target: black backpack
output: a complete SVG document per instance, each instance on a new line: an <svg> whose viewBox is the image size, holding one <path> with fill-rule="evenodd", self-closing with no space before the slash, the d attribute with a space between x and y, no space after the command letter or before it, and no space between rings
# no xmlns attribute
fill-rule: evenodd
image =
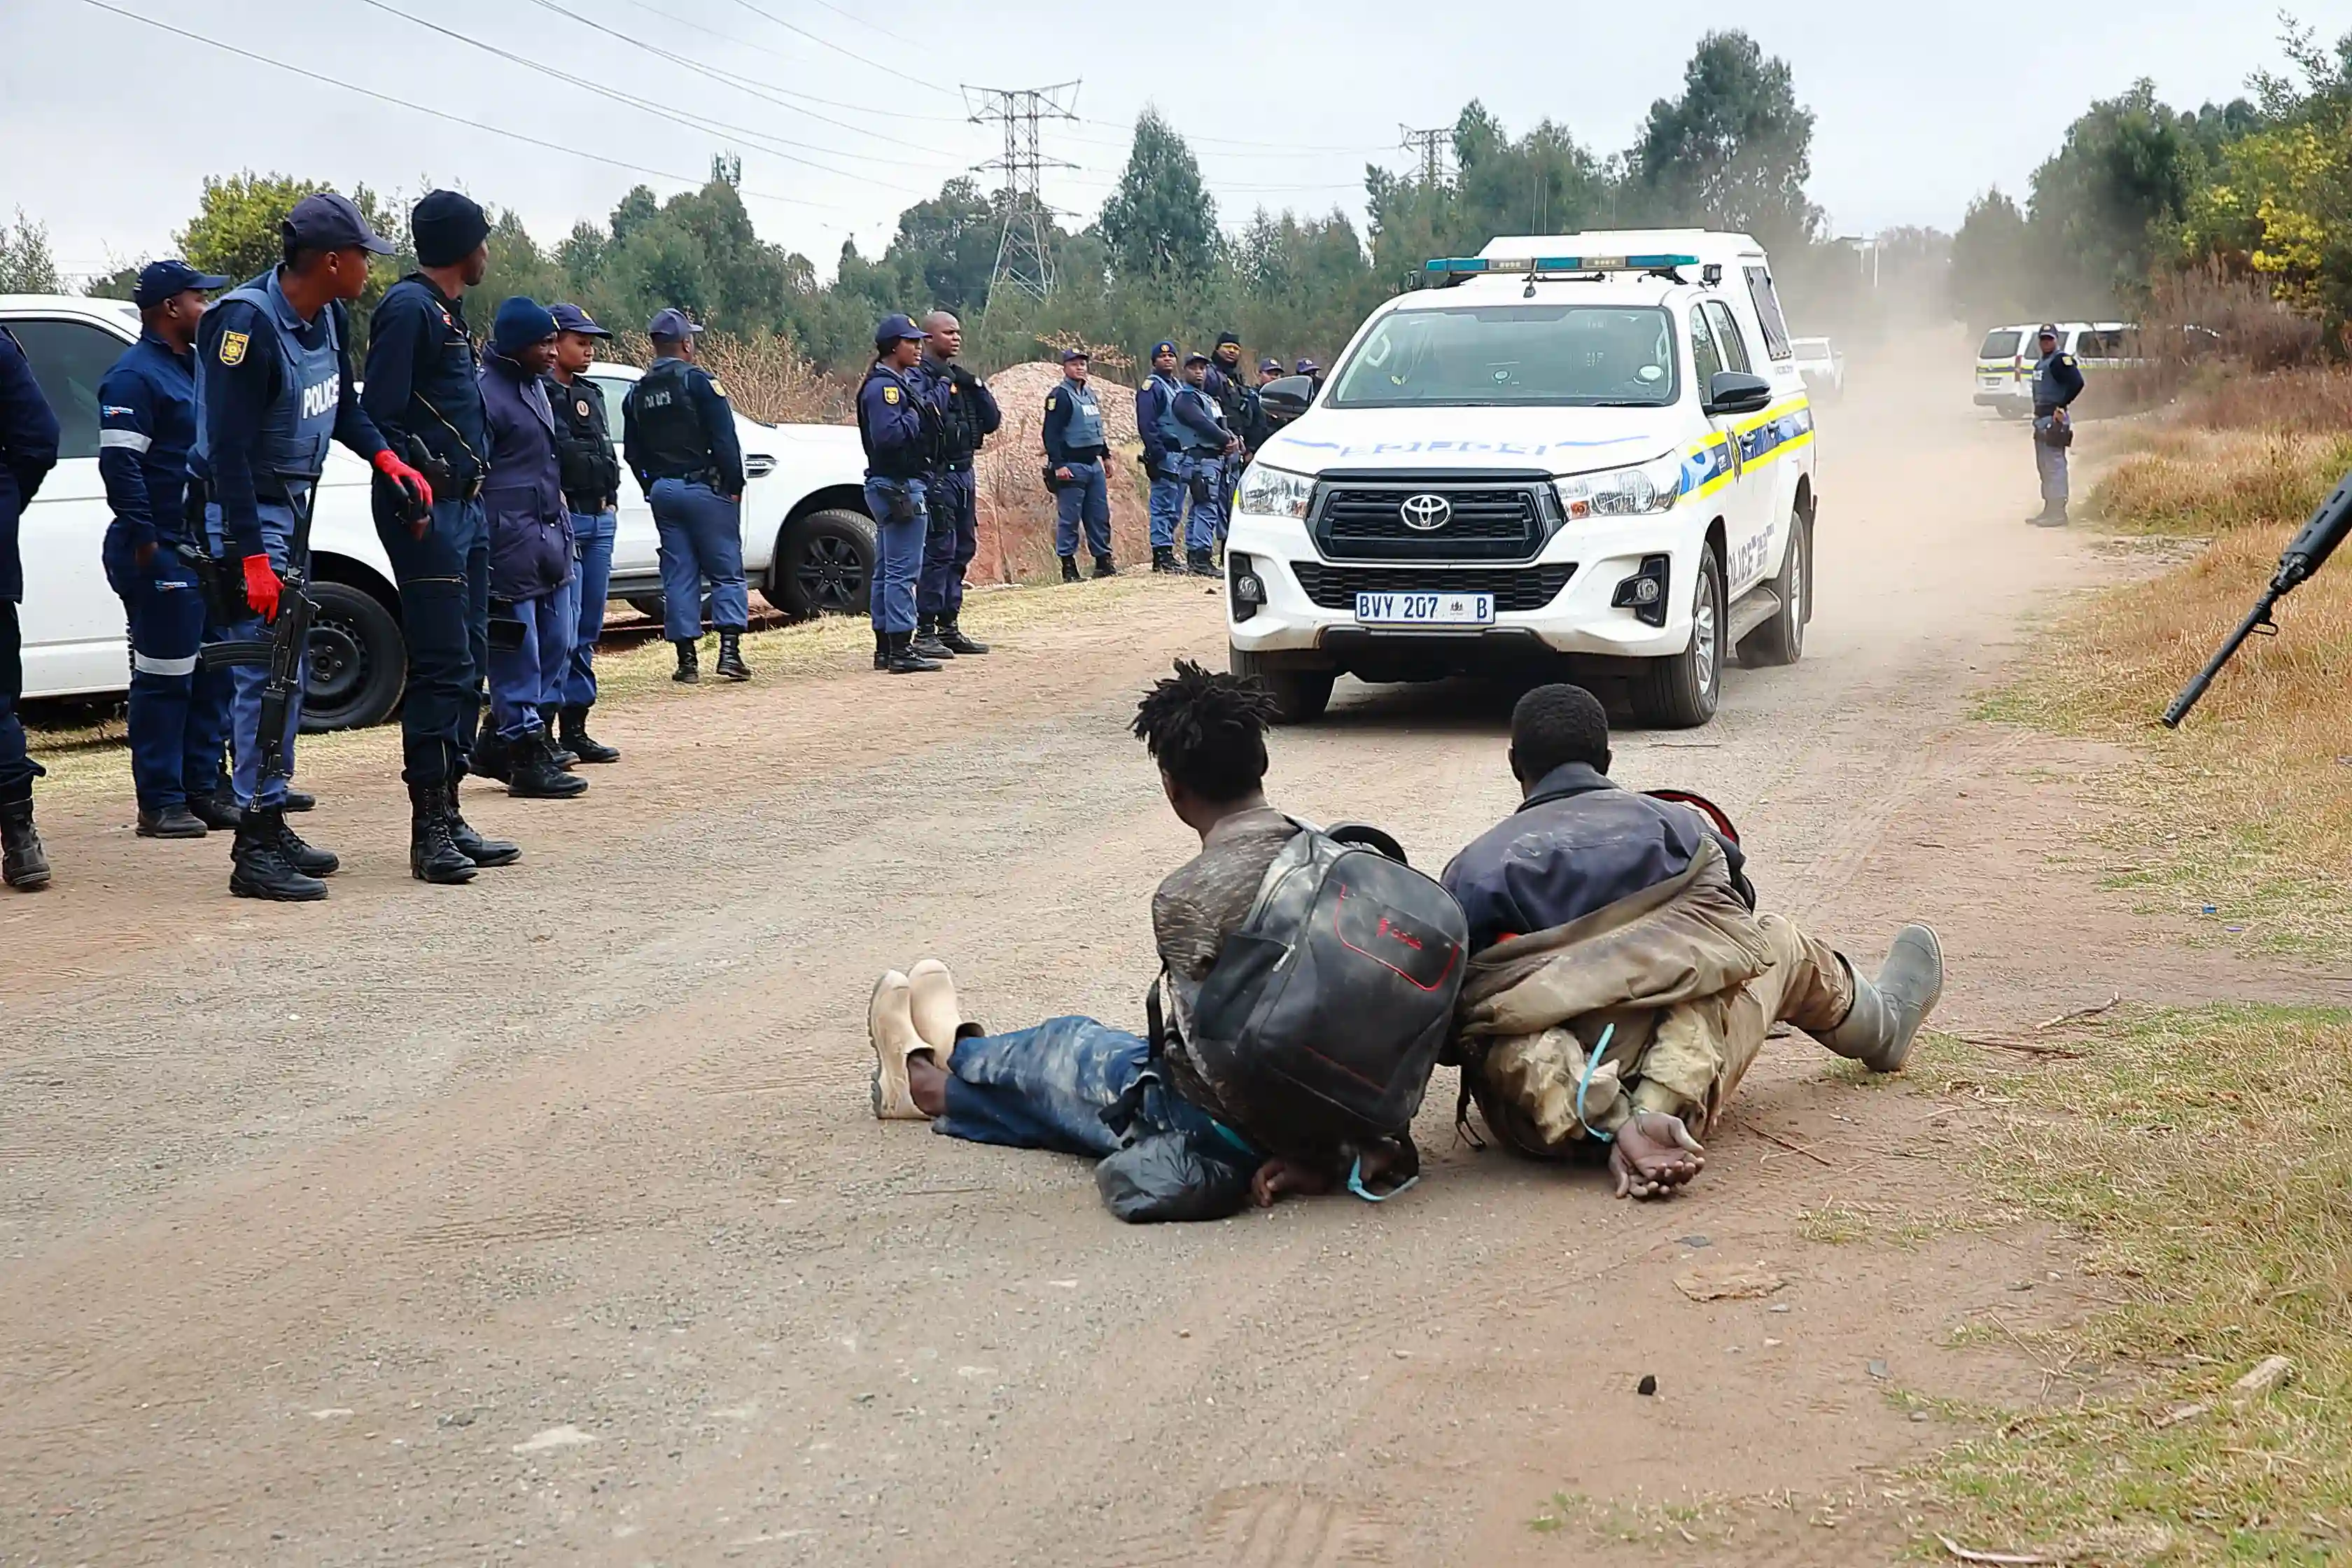
<svg viewBox="0 0 2352 1568"><path fill-rule="evenodd" d="M1185 1045L1207 1076L1258 1129L1281 1128L1281 1142L1322 1146L1406 1137L1449 1032L1467 957L1467 920L1445 889L1407 865L1392 839L1374 829L1342 827L1326 831L1300 822L1299 830L1276 858L1243 924L1227 937L1196 998ZM1157 994L1151 1003L1155 1048L1160 1045Z"/></svg>

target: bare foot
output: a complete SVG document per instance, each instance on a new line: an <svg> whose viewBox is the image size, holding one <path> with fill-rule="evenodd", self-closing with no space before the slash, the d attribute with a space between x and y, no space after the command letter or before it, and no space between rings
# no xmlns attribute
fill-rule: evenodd
<svg viewBox="0 0 2352 1568"><path fill-rule="evenodd" d="M1306 1195L1320 1195L1330 1191L1330 1182L1324 1173L1307 1165L1276 1156L1265 1160L1254 1174L1251 1186L1252 1200L1257 1207L1269 1207L1286 1194L1295 1193Z"/></svg>
<svg viewBox="0 0 2352 1568"><path fill-rule="evenodd" d="M1668 1195L1695 1178L1705 1166L1704 1149L1678 1118L1660 1111L1638 1111L1620 1128L1611 1149L1609 1163L1618 1197L1649 1198Z"/></svg>

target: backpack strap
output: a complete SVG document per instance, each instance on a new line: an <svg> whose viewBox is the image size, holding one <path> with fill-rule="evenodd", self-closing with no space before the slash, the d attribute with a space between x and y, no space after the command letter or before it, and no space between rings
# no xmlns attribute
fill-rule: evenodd
<svg viewBox="0 0 2352 1568"><path fill-rule="evenodd" d="M1740 843L1740 836L1727 814L1709 799L1694 792L1671 787L1642 792L1649 797L1690 806L1707 817L1718 834L1735 846Z"/></svg>

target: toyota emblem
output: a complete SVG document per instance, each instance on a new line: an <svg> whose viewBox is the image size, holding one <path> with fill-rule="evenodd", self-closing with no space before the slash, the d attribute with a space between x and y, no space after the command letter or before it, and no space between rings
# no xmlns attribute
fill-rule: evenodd
<svg viewBox="0 0 2352 1568"><path fill-rule="evenodd" d="M1408 497L1399 506L1401 518L1406 526L1418 531L1432 531L1443 527L1450 521L1452 509L1450 501L1439 495L1423 493Z"/></svg>

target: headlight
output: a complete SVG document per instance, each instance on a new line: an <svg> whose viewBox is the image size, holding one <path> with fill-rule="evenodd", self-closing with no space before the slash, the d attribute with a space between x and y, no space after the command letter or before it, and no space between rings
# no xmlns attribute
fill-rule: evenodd
<svg viewBox="0 0 2352 1568"><path fill-rule="evenodd" d="M1682 490L1683 470L1681 456L1672 453L1648 463L1622 468L1556 479L1554 487L1569 520L1574 521L1598 516L1624 516L1663 512L1674 507Z"/></svg>
<svg viewBox="0 0 2352 1568"><path fill-rule="evenodd" d="M1240 489L1240 510L1245 514L1306 520L1315 487L1314 478L1254 463L1244 471Z"/></svg>

